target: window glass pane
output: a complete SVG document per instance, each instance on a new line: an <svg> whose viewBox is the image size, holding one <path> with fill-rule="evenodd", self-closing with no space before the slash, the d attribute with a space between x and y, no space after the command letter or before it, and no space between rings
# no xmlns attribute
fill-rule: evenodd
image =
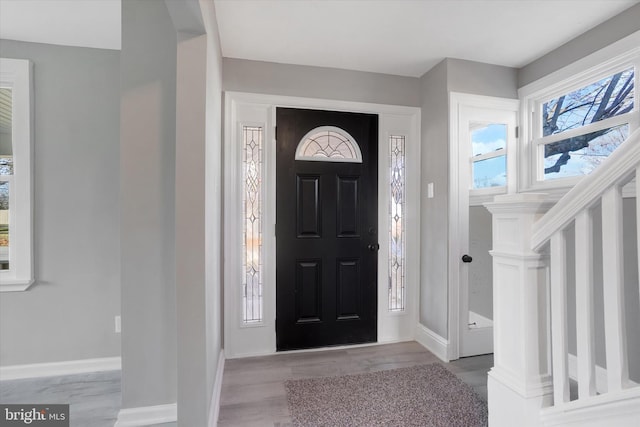
<svg viewBox="0 0 640 427"><path fill-rule="evenodd" d="M295 156L296 160L338 162L345 162L362 163L362 159L360 150L354 139L345 131L336 127L326 126L322 126L311 131L304 137L297 147Z"/></svg>
<svg viewBox="0 0 640 427"><path fill-rule="evenodd" d="M475 156L492 152L506 148L507 125L503 124L490 124L488 125L482 125L472 126L471 130L472 155Z"/></svg>
<svg viewBox="0 0 640 427"><path fill-rule="evenodd" d="M542 110L543 136L556 134L623 114L632 111L634 107L634 68L620 72L572 92L550 100L543 104Z"/></svg>
<svg viewBox="0 0 640 427"><path fill-rule="evenodd" d="M586 175L590 173L602 163L629 135L629 124L618 126L563 140L544 146L544 180L551 179Z"/></svg>
<svg viewBox="0 0 640 427"><path fill-rule="evenodd" d="M390 203L390 228L389 281L389 311L404 311L405 307L405 251L406 247L405 236L405 223L406 219L405 212L406 175L405 162L405 136L390 136L390 188L391 192Z"/></svg>
<svg viewBox="0 0 640 427"><path fill-rule="evenodd" d="M473 162L473 189L492 187L506 186L506 156L502 155L494 158Z"/></svg>
<svg viewBox="0 0 640 427"><path fill-rule="evenodd" d="M8 182L4 181L0 181L0 270L9 270L9 195L10 187Z"/></svg>
<svg viewBox="0 0 640 427"><path fill-rule="evenodd" d="M261 127L245 127L243 129L243 255L243 322L248 323L262 321L262 208L263 131Z"/></svg>

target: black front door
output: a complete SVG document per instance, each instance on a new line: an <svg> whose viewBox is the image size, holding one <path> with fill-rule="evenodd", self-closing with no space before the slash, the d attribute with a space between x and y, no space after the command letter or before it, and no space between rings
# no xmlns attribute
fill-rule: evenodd
<svg viewBox="0 0 640 427"><path fill-rule="evenodd" d="M276 113L277 129L277 200L276 204L277 216L276 329L278 350L286 350L377 341L377 199L378 115L339 112L278 108ZM309 131L326 125L346 131L358 143L362 156L362 163L295 160L296 149L301 140Z"/></svg>

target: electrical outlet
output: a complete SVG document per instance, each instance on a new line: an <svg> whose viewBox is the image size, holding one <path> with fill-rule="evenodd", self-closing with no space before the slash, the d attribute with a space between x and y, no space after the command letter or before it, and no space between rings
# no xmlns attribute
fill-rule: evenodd
<svg viewBox="0 0 640 427"><path fill-rule="evenodd" d="M121 317L120 315L116 315L115 318L115 333L121 333Z"/></svg>

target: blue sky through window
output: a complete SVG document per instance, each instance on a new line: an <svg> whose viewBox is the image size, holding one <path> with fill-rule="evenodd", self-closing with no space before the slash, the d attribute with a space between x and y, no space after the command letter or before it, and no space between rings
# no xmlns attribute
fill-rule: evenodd
<svg viewBox="0 0 640 427"><path fill-rule="evenodd" d="M488 124L471 131L471 135L473 170L473 183L472 188L483 188L501 186L506 186L506 157L504 154L489 159L474 161L474 157L499 151L503 154L506 146L506 138L507 126L504 124Z"/></svg>

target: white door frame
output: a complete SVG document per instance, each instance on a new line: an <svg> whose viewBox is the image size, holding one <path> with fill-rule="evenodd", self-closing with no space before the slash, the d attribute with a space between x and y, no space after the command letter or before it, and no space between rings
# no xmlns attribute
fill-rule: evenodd
<svg viewBox="0 0 640 427"><path fill-rule="evenodd" d="M224 309L224 345L226 358L234 358L272 354L276 353L275 314L275 258L276 254L275 223L275 148L276 107L283 107L332 110L375 114L379 116L378 213L378 233L380 248L378 255L378 343L407 341L413 339L418 320L420 240L420 108L412 107L234 92L225 92L224 163ZM262 127L264 148L263 217L263 321L251 324L243 324L241 305L242 235L241 130L246 125ZM406 187L407 218L406 275L407 290L405 311L394 313L387 310L388 266L389 244L388 240L389 182L389 135L404 135L406 139Z"/></svg>
<svg viewBox="0 0 640 427"><path fill-rule="evenodd" d="M461 338L460 330L461 324L461 312L464 305L461 299L462 261L463 238L468 240L469 225L468 209L463 209L463 203L469 203L469 191L461 191L461 186L468 174L461 166L466 162L460 160L463 149L460 145L461 136L460 127L465 119L466 109L470 108L503 110L516 112L516 120L519 107L518 99L501 98L461 93L451 92L449 100L450 111L449 156L450 173L449 194L449 220L448 289L449 293L448 308L449 360L455 360L461 356L460 350ZM508 138L507 145L507 193L516 193L516 170L518 151L517 138ZM496 194L505 193L504 189L497 191L493 189L487 189L474 195L474 201L478 204L491 201Z"/></svg>

